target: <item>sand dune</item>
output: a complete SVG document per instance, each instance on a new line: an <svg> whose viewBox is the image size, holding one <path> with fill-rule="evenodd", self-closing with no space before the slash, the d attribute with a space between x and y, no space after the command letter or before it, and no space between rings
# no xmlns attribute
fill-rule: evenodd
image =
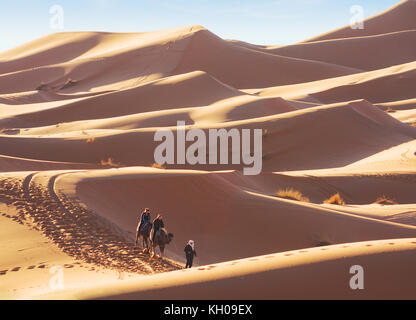
<svg viewBox="0 0 416 320"><path fill-rule="evenodd" d="M298 83L349 74L356 73L362 70L354 68L349 68L326 63L301 59L297 59L268 54L235 45L231 42L227 42L219 38L207 30L200 30L192 39L186 52L181 62L176 68L174 72L179 73L189 72L196 69L205 71L222 81L236 88L252 88L275 83L277 85ZM250 77L244 76L250 73Z"/></svg>
<svg viewBox="0 0 416 320"><path fill-rule="evenodd" d="M3 60L0 79L2 86L1 92L14 92L31 91L43 85L43 90L70 92L88 91L94 88L97 92L115 88L119 89L157 79L167 75L178 63L192 33L192 28L185 27L171 30L160 31L153 34L113 34L91 33L61 33L43 38L6 53L1 56ZM25 61L40 60L35 62L36 68L28 68ZM49 55L59 55L58 61L44 62L49 61ZM66 51L67 47L73 49L62 56L60 51ZM71 80L76 81L71 86L64 86ZM8 86L11 80L16 83L13 87ZM19 57L20 51L24 52L24 58ZM69 60L68 54L73 56ZM18 58L14 58L17 52Z"/></svg>
<svg viewBox="0 0 416 320"><path fill-rule="evenodd" d="M275 47L268 47L261 50L269 53L296 58L319 61L346 66L363 70L375 70L414 61L416 56L416 30L407 30L370 36L365 36L312 42L308 42L274 48Z"/></svg>
<svg viewBox="0 0 416 320"><path fill-rule="evenodd" d="M364 20L364 29L353 29L348 26L341 28L307 40L304 42L323 41L321 40L336 39L358 37L383 34L400 31L411 30L416 29L416 23L414 19L414 14L416 11L416 0L404 0L386 11Z"/></svg>
<svg viewBox="0 0 416 320"><path fill-rule="evenodd" d="M365 21L365 30L355 30L345 27L301 43L285 46L260 46L238 41L224 40L199 25L142 33L73 32L52 34L0 54L0 297L6 299L104 299L108 298L147 299L250 299L307 298L372 299L399 298L414 299L416 219L415 189L416 167L415 23L416 1L410 0ZM254 176L243 175L243 164L194 165L176 164L154 169L155 131L169 128L176 134L177 121L184 121L187 129L262 129L262 172ZM137 217L144 207L151 207L152 217L161 212L174 240L168 245L165 259L154 259L134 246ZM198 255L195 268L183 271L183 247L189 239L195 239ZM349 267L362 264L365 272L365 290L351 290ZM61 267L65 275L65 288L56 290L49 283L53 266ZM339 203L323 203L336 194L340 195ZM277 196L278 192L292 188L287 197Z"/></svg>
<svg viewBox="0 0 416 320"><path fill-rule="evenodd" d="M120 116L153 111L170 109L182 107L189 107L209 104L213 102L244 94L243 93L219 82L205 73L201 72L194 72L188 74L170 77L132 88L95 96L88 99L79 99L68 103L41 109L37 108L31 113L29 109L21 114L13 115L11 119L3 120L3 127L41 126L71 121L96 119ZM205 88L202 93L197 89L201 87Z"/></svg>
<svg viewBox="0 0 416 320"><path fill-rule="evenodd" d="M408 100L414 98L414 92L415 62L405 64L348 76L341 77L293 85L268 88L257 90L246 90L250 93L256 93L263 96L278 96L287 99L296 99L308 101L313 98L312 102L331 103L346 101L353 99L365 99L373 103L381 103L392 102L400 100Z"/></svg>
<svg viewBox="0 0 416 320"><path fill-rule="evenodd" d="M12 157L1 155L0 158L0 163L1 171L4 172L28 171L37 170L52 170L75 169L85 169L89 168L91 169L99 167L98 165L89 165L84 163L62 162L45 161L29 159L22 158Z"/></svg>
<svg viewBox="0 0 416 320"><path fill-rule="evenodd" d="M355 73L361 70L321 62L302 60L266 54L236 46L219 38L201 26L188 27L135 35L99 34L82 33L70 34L63 34L62 39L58 40L59 34L53 36L50 43L48 37L3 54L3 60L0 72L0 93L23 92L32 91L38 88L48 91L55 91L68 93L93 91L117 90L133 86L171 75L176 75L201 70L236 88L247 88L296 83ZM64 54L61 61L38 66L50 55L65 50L67 46L77 48L71 54L77 55L71 59ZM27 68L27 61L38 60L35 67ZM14 53L19 56L20 50L25 52L24 58L14 59ZM249 72L252 77L242 77Z"/></svg>
<svg viewBox="0 0 416 320"><path fill-rule="evenodd" d="M61 123L59 126L53 125L31 128L20 131L20 134L28 136L40 134L55 134L62 133L77 134L77 132L82 131L86 134L94 135L93 130L108 129L117 130L121 129L125 131L133 129L163 127L175 127L178 121L185 121L186 125L217 123L242 120L246 120L255 117L269 116L287 112L297 110L293 103L280 98L275 98L261 97L246 95L241 95L232 98L221 100L208 106L152 111L102 119L86 120L76 121ZM35 117L31 113L29 122L32 127L41 118ZM15 121L16 117L11 121L6 122L10 126L15 126L21 123ZM54 110L49 113L60 113Z"/></svg>
<svg viewBox="0 0 416 320"><path fill-rule="evenodd" d="M297 170L311 168L315 169L347 165L394 146L416 138L416 128L401 123L387 114L365 101L355 102L316 107L270 116L237 121L226 122L222 124L202 123L195 126L204 130L217 127L234 128L260 128L268 132L263 138L263 169L267 171ZM80 130L46 135L40 139L34 135L0 136L0 145L3 150L8 150L4 154L10 156L51 161L87 163L97 164L102 160L111 158L121 165L149 165L153 163L153 152L158 144L153 138L156 127L126 130L114 129L91 131L82 134ZM213 169L243 168L237 165L194 165L187 168ZM348 132L353 125L354 131ZM321 139L324 135L327 141ZM174 165L170 167L184 167ZM301 156L305 154L309 157Z"/></svg>
<svg viewBox="0 0 416 320"><path fill-rule="evenodd" d="M268 195L259 193L250 188L240 188L227 179L237 173L217 173L213 174L175 171L170 172L148 169L143 171L135 169L75 173L63 175L56 182L56 190L62 190L76 198L123 229L134 232L134 222L137 217L137 209L144 202L155 211L163 214L170 231L174 233L176 246L168 249L176 255L181 255L182 245L190 238L198 238L198 246L203 253L199 257L200 264L206 264L260 254L276 251L285 251L291 248L301 248L314 246L321 242L337 243L350 242L389 237L393 238L415 236L416 228L378 222L364 219L345 214L338 214L330 209L310 204L281 199ZM345 225L345 232L333 229L338 224ZM181 193L173 191L181 185ZM255 235L257 241L253 241L251 234ZM252 219L254 213L257 219ZM264 221L269 221L265 226Z"/></svg>
<svg viewBox="0 0 416 320"><path fill-rule="evenodd" d="M405 280L413 275L409 264L413 265L415 258L414 252L415 238L409 239L396 239L355 243L285 252L216 264L189 270L177 271L143 279L126 281L115 285L99 285L89 292L78 290L60 293L59 298L94 299L100 298L123 299L268 299L272 296L280 299L415 299L413 285ZM372 275L365 279L365 290L351 290L349 284L351 275L347 272L356 263L364 267L364 274ZM44 295L39 298L52 298L57 296ZM380 269L380 263L388 267Z"/></svg>

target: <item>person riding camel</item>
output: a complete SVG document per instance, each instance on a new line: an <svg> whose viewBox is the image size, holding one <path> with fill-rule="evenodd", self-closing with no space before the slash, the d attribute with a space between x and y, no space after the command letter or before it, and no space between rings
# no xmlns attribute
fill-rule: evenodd
<svg viewBox="0 0 416 320"><path fill-rule="evenodd" d="M152 241L153 243L157 232L158 231L163 228L164 228L164 223L162 219L163 217L159 214L155 219L153 222L153 227Z"/></svg>
<svg viewBox="0 0 416 320"><path fill-rule="evenodd" d="M141 215L140 220L138 227L139 232L143 226L148 223L151 223L151 217L149 208L145 208Z"/></svg>
<svg viewBox="0 0 416 320"><path fill-rule="evenodd" d="M145 225L149 223L150 225L151 221L151 217L149 208L145 208L140 217L138 220L138 225L136 231L136 241L135 245L137 246L137 243L140 237L140 232Z"/></svg>

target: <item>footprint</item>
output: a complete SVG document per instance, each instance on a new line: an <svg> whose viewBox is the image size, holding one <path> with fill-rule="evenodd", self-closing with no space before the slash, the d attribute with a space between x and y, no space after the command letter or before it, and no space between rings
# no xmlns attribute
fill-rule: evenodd
<svg viewBox="0 0 416 320"><path fill-rule="evenodd" d="M372 246L372 244L368 244L365 246L370 247Z"/></svg>
<svg viewBox="0 0 416 320"><path fill-rule="evenodd" d="M64 267L67 268L73 268L74 266L70 264L65 264Z"/></svg>
<svg viewBox="0 0 416 320"><path fill-rule="evenodd" d="M284 255L286 256L290 256L294 254L289 253L287 254Z"/></svg>
<svg viewBox="0 0 416 320"><path fill-rule="evenodd" d="M250 259L247 261L258 261L258 259L256 258L252 258L254 259Z"/></svg>
<svg viewBox="0 0 416 320"><path fill-rule="evenodd" d="M16 267L12 269L11 270L11 271L16 272L20 270L20 267Z"/></svg>
<svg viewBox="0 0 416 320"><path fill-rule="evenodd" d="M40 265L37 267L43 269L47 266L43 264L41 265Z"/></svg>
<svg viewBox="0 0 416 320"><path fill-rule="evenodd" d="M267 256L264 258L274 258L276 256Z"/></svg>
<svg viewBox="0 0 416 320"><path fill-rule="evenodd" d="M217 266L209 266L208 269L209 270L213 269Z"/></svg>
<svg viewBox="0 0 416 320"><path fill-rule="evenodd" d="M328 250L328 248L321 248L321 250Z"/></svg>
<svg viewBox="0 0 416 320"><path fill-rule="evenodd" d="M309 251L305 250L301 250L301 251L298 252L300 253L307 253Z"/></svg>
<svg viewBox="0 0 416 320"><path fill-rule="evenodd" d="M30 266L26 269L33 269L37 266L31 265L33 266Z"/></svg>
<svg viewBox="0 0 416 320"><path fill-rule="evenodd" d="M205 268L198 268L198 270L205 270Z"/></svg>
<svg viewBox="0 0 416 320"><path fill-rule="evenodd" d="M394 245L396 243L387 243L390 245Z"/></svg>
<svg viewBox="0 0 416 320"><path fill-rule="evenodd" d="M0 270L0 275L5 275L6 274L8 270L2 270L1 272Z"/></svg>

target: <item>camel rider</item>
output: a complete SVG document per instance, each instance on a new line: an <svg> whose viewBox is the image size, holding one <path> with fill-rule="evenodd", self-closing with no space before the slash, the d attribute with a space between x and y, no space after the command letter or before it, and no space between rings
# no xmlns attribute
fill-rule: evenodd
<svg viewBox="0 0 416 320"><path fill-rule="evenodd" d="M141 228L148 223L151 223L151 219L150 212L149 208L145 208L141 215L137 230L140 231L141 231Z"/></svg>
<svg viewBox="0 0 416 320"><path fill-rule="evenodd" d="M164 223L162 219L162 216L159 214L153 222L153 229L152 242L154 242L155 236L157 232L158 231L163 228L164 228Z"/></svg>
<svg viewBox="0 0 416 320"><path fill-rule="evenodd" d="M137 242L140 237L140 232L144 226L148 223L150 224L151 223L151 219L150 212L149 208L145 208L140 217L140 221L139 219L138 224L136 231L136 244L137 246Z"/></svg>

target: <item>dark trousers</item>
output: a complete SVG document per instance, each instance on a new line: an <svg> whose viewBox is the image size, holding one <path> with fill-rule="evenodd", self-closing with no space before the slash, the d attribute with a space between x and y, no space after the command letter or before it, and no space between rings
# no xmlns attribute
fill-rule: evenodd
<svg viewBox="0 0 416 320"><path fill-rule="evenodd" d="M187 259L186 266L185 268L189 268L187 267L191 268L193 263L193 255L186 255L186 261Z"/></svg>

